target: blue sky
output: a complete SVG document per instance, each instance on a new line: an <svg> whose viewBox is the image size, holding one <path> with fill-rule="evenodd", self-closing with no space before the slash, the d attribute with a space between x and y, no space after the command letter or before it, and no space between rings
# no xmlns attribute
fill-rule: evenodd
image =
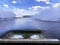
<svg viewBox="0 0 60 45"><path fill-rule="evenodd" d="M55 3L60 2L59 0L49 0L48 2L50 2L50 4L46 4L45 2L47 2L47 1L48 0L44 1L40 0L41 1L37 0L0 0L0 6L5 7L3 5L5 4L9 6L10 7L22 8L26 9L33 6L51 6L52 4L51 3Z"/></svg>
<svg viewBox="0 0 60 45"><path fill-rule="evenodd" d="M0 9L7 10L9 10L13 12L18 16L25 15L35 15L39 13L42 13L40 12L44 9L50 8L50 9L57 7L59 7L60 3L60 0L0 0ZM51 7L52 7L53 8L51 8ZM23 12L24 12L24 13L23 14Z"/></svg>

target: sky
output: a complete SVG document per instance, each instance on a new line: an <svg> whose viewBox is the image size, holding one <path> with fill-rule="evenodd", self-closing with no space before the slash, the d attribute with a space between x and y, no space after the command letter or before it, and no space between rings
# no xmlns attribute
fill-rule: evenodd
<svg viewBox="0 0 60 45"><path fill-rule="evenodd" d="M7 10L14 12L17 16L17 17L25 15L33 15L40 14L43 10L43 13L46 9L50 9L52 12L52 8L53 10L57 9L55 10L60 10L59 8L60 6L60 0L0 0L0 9ZM48 12L48 11L47 10L47 12Z"/></svg>

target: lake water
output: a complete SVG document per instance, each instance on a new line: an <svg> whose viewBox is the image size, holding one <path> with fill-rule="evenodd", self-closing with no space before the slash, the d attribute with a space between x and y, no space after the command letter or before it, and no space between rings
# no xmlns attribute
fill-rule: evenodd
<svg viewBox="0 0 60 45"><path fill-rule="evenodd" d="M45 31L46 35L50 35L53 39L54 38L60 39L60 23L54 22L56 23L52 22L48 22L40 21L30 18L19 18L21 19L17 19L5 20L0 20L0 35L5 32L8 31L16 29L19 30L17 29L25 30L29 29L27 30L41 30L46 31L46 33Z"/></svg>

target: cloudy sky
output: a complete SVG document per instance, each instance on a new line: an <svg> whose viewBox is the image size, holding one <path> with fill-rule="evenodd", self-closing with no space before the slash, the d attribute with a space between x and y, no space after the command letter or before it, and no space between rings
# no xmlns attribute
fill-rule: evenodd
<svg viewBox="0 0 60 45"><path fill-rule="evenodd" d="M45 12L45 9L57 9L55 10L59 9L60 5L60 0L0 0L0 9L9 10L14 12L17 16L18 17L24 15L35 15L40 13L44 10Z"/></svg>

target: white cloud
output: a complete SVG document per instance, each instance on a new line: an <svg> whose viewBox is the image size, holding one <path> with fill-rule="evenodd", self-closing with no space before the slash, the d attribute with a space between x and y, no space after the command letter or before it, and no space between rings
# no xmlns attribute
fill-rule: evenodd
<svg viewBox="0 0 60 45"><path fill-rule="evenodd" d="M50 0L36 0L36 2L42 2L40 1L47 3L45 4L50 4Z"/></svg>
<svg viewBox="0 0 60 45"><path fill-rule="evenodd" d="M36 15L34 14L39 13L33 10L28 10L16 8L12 11L16 14L16 17L23 17L25 15Z"/></svg>
<svg viewBox="0 0 60 45"><path fill-rule="evenodd" d="M46 4L50 4L50 2L46 2Z"/></svg>
<svg viewBox="0 0 60 45"><path fill-rule="evenodd" d="M8 4L4 4L3 6L7 8L9 8Z"/></svg>
<svg viewBox="0 0 60 45"><path fill-rule="evenodd" d="M37 10L41 10L42 8L42 10L46 9L50 8L49 7L37 6L33 6L29 9Z"/></svg>
<svg viewBox="0 0 60 45"><path fill-rule="evenodd" d="M14 8L13 12L16 14L16 17L22 17L24 15L35 15L40 13L40 11L44 10L49 8L50 7L46 7L38 6L33 6L31 7L27 10L24 9Z"/></svg>
<svg viewBox="0 0 60 45"><path fill-rule="evenodd" d="M57 3L55 4L51 7L45 7L45 9L44 10L40 10L40 13L33 18L36 18L41 20L54 21L59 21L60 19L60 3Z"/></svg>
<svg viewBox="0 0 60 45"><path fill-rule="evenodd" d="M18 3L16 1L12 1L13 5L14 4Z"/></svg>
<svg viewBox="0 0 60 45"><path fill-rule="evenodd" d="M35 0L38 2L42 1L47 2L50 0Z"/></svg>
<svg viewBox="0 0 60 45"><path fill-rule="evenodd" d="M43 9L45 7L39 6L33 6L31 7L35 10L41 9L42 8Z"/></svg>
<svg viewBox="0 0 60 45"><path fill-rule="evenodd" d="M55 8L56 8L60 6L60 3L57 3L52 6Z"/></svg>

